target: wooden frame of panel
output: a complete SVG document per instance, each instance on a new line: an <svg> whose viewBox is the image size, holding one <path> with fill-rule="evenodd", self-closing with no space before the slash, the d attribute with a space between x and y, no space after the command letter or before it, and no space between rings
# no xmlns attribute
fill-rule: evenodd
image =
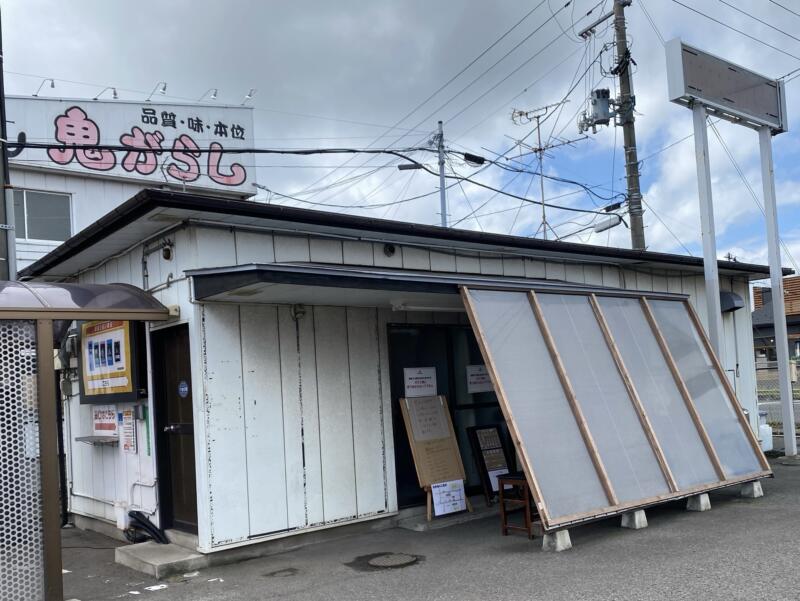
<svg viewBox="0 0 800 601"><path fill-rule="evenodd" d="M718 455L697 410L693 400L679 371L677 365L652 311L647 298L643 297L640 300L640 305L656 339L693 422L714 468L721 481L727 480L727 476L721 463Z"/></svg>
<svg viewBox="0 0 800 601"><path fill-rule="evenodd" d="M623 360L595 294L589 295L589 301L609 349L631 401L638 416L643 429L653 451L669 489L673 492L678 492L678 487L671 469L668 464L662 448L656 436L654 429Z"/></svg>
<svg viewBox="0 0 800 601"><path fill-rule="evenodd" d="M717 375L723 387L740 424L745 431L748 439L763 469L771 471L771 468L749 423L739 403L734 390L719 360L714 351L709 338L694 308L688 301L684 301L684 305L701 340L706 353L710 359Z"/></svg>
<svg viewBox="0 0 800 601"><path fill-rule="evenodd" d="M659 463L672 492L656 496L623 503L615 502L605 507L590 511L571 514L554 519L550 516L543 498L541 488L535 477L527 450L522 444L519 429L514 419L511 408L494 364L494 360L487 343L485 334L478 320L474 302L467 287L463 286L460 289L464 305L497 395L500 406L508 425L515 446L520 456L523 470L531 486L531 491L543 522L544 529L549 532L588 522L606 518L673 500L677 500L704 493L754 481L774 475L768 467L759 472L728 479L723 474L718 482L699 485L681 490L677 486L667 463ZM595 316L602 331L615 362L623 375L623 381L639 414L642 426L658 459L660 455L663 459L663 451L644 410L640 414L641 401L624 364L604 316L596 300L596 296L622 296L630 298L638 298L662 351L667 350L666 344L647 303L647 298L655 298L647 293L634 294L630 293L617 295L589 290L582 292L569 290L562 293L587 296L595 311ZM698 419L694 423L705 431L694 408L693 401L689 395L673 361L669 362L665 353L665 362L671 365L671 371L685 393L684 400L691 403L690 415ZM536 313L535 293L528 292L528 296L540 327L543 322ZM687 302L685 296L681 298L671 297L667 299L676 302ZM547 289L551 293L562 294L559 289ZM524 290L502 290L506 292L524 293ZM720 464L712 445L711 449L717 461L715 468ZM554 357L554 366L561 376ZM497 290L483 287L478 289Z"/></svg>
<svg viewBox="0 0 800 601"><path fill-rule="evenodd" d="M615 506L619 504L619 500L614 490L579 402L577 398L542 310L535 291L530 290L527 295L552 361L557 373L566 397L598 477L610 504Z"/></svg>
<svg viewBox="0 0 800 601"><path fill-rule="evenodd" d="M545 528L549 526L551 520L539 484L533 471L532 466L526 447L522 444L519 429L508 402L503 385L495 369L491 352L486 341L486 337L478 320L477 315L469 290L465 287L461 287L460 292L469 320L474 332L480 349L485 359L488 372L514 444L519 455L526 478L530 485L531 493Z"/></svg>

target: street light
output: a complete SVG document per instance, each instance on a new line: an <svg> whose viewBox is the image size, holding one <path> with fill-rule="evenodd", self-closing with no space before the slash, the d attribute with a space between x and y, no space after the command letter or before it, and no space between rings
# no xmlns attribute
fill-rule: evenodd
<svg viewBox="0 0 800 601"><path fill-rule="evenodd" d="M155 94L157 90L159 94L166 95L167 83L162 81L163 82L158 82L146 99L147 102L149 102L153 94Z"/></svg>
<svg viewBox="0 0 800 601"><path fill-rule="evenodd" d="M33 94L33 97L38 97L39 93L46 82L50 81L50 87L51 89L55 87L54 83L54 79L50 78L47 78L42 80L42 81L37 89L36 93Z"/></svg>
<svg viewBox="0 0 800 601"><path fill-rule="evenodd" d="M218 89L214 88L212 88L203 93L198 99L197 102L201 102L211 91L210 99L212 100L216 100L218 92Z"/></svg>
<svg viewBox="0 0 800 601"><path fill-rule="evenodd" d="M113 91L112 92L112 97L114 100L118 99L118 95L117 91L115 87L105 87L102 91L95 96L92 100L98 100L101 95L105 92L109 90Z"/></svg>
<svg viewBox="0 0 800 601"><path fill-rule="evenodd" d="M240 106L244 106L247 102L249 100L253 98L257 92L257 89L253 88L250 88L243 101Z"/></svg>

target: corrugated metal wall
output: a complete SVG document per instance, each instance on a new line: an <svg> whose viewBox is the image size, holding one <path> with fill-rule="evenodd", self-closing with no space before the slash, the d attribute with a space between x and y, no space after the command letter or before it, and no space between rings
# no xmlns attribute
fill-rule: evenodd
<svg viewBox="0 0 800 601"><path fill-rule="evenodd" d="M373 309L310 306L302 316L293 316L291 307L219 305L201 307L203 346L203 417L207 442L206 475L210 491L210 545L216 547L258 536L373 516L397 509L389 488L385 439L391 435L387 367L385 360L386 340L379 327L379 310Z"/></svg>

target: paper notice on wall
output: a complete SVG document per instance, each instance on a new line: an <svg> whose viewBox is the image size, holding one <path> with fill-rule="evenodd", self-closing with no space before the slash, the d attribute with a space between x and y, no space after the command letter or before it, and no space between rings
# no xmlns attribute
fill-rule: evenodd
<svg viewBox="0 0 800 601"><path fill-rule="evenodd" d="M437 393L436 367L415 367L413 368L404 368L405 394L406 398L416 397L435 396Z"/></svg>
<svg viewBox="0 0 800 601"><path fill-rule="evenodd" d="M93 431L93 435L98 436L118 436L118 427L116 407L113 405L98 405L92 407Z"/></svg>
<svg viewBox="0 0 800 601"><path fill-rule="evenodd" d="M131 454L136 454L138 451L135 413L132 408L122 410L122 422L121 445L124 453Z"/></svg>
<svg viewBox="0 0 800 601"><path fill-rule="evenodd" d="M464 482L460 479L451 481L436 483L431 486L434 514L439 516L466 510L466 500L464 486Z"/></svg>
<svg viewBox="0 0 800 601"><path fill-rule="evenodd" d="M450 438L450 431L447 419L447 414L442 400L437 396L431 396L405 400L410 417L412 429L415 441L423 442L428 441L446 439Z"/></svg>
<svg viewBox="0 0 800 601"><path fill-rule="evenodd" d="M471 394L476 393L493 391L493 388L491 380L485 365L466 365L467 387L467 392Z"/></svg>

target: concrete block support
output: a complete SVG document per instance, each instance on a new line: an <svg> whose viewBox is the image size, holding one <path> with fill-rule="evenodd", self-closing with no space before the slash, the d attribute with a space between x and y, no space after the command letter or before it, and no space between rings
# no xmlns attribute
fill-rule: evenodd
<svg viewBox="0 0 800 601"><path fill-rule="evenodd" d="M647 527L648 525L646 514L644 510L636 510L636 511L624 513L621 516L621 527L631 529L642 529Z"/></svg>
<svg viewBox="0 0 800 601"><path fill-rule="evenodd" d="M571 549L572 547L570 536L568 530L561 530L544 534L542 547L544 551L557 552L565 551Z"/></svg>
<svg viewBox="0 0 800 601"><path fill-rule="evenodd" d="M709 497L707 493L697 495L687 498L687 505L686 507L687 511L694 511L698 512L709 511L711 508Z"/></svg>
<svg viewBox="0 0 800 601"><path fill-rule="evenodd" d="M740 496L744 498L759 498L764 495L761 482L759 481L755 481L744 484L740 492Z"/></svg>

